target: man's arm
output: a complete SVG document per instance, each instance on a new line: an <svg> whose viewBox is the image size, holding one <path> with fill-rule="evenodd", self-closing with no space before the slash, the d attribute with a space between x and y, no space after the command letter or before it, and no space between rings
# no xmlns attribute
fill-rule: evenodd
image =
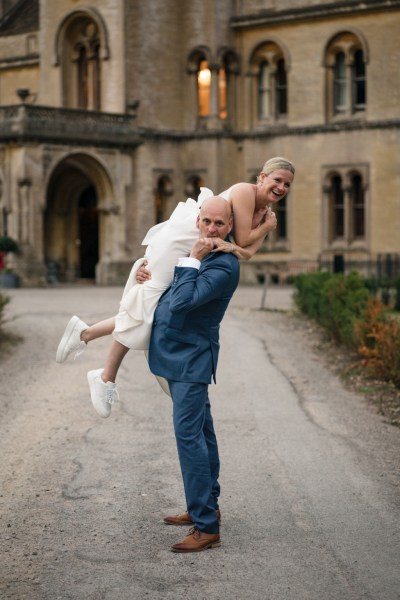
<svg viewBox="0 0 400 600"><path fill-rule="evenodd" d="M188 312L199 306L215 299L224 297L226 291L236 287L239 279L240 268L236 257L232 256L224 259L211 259L199 273L199 269L203 259L216 248L219 238L200 238L193 246L190 256L182 259L183 265L175 267L174 278L171 286L170 305L171 312L176 313ZM143 283L151 278L151 273L146 269L146 265L142 265L137 274L136 279L138 283Z"/></svg>
<svg viewBox="0 0 400 600"><path fill-rule="evenodd" d="M239 275L239 265L237 259L232 255L221 260L222 257L211 259L199 272L197 269L189 267L176 267L175 272L174 281L171 287L170 302L170 309L172 313L185 313L213 300L225 297L226 294L233 291L238 283Z"/></svg>

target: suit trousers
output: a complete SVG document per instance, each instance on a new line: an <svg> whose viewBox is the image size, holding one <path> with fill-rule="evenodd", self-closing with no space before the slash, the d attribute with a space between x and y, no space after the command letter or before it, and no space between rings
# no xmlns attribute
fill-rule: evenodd
<svg viewBox="0 0 400 600"><path fill-rule="evenodd" d="M219 533L219 526L216 511L218 507L218 499L220 492L220 487L218 481L220 464L219 459L217 440L215 434L208 395L208 384L178 382L168 380L173 402L173 422L188 511L191 518L199 530L208 533Z"/></svg>

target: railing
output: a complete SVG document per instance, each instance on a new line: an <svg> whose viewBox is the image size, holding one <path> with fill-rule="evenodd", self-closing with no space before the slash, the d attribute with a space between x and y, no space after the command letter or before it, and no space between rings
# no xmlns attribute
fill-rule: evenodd
<svg viewBox="0 0 400 600"><path fill-rule="evenodd" d="M8 106L0 106L0 141L34 141L97 145L105 146L134 147L142 142L139 130L134 125L135 115L80 110L23 104Z"/></svg>

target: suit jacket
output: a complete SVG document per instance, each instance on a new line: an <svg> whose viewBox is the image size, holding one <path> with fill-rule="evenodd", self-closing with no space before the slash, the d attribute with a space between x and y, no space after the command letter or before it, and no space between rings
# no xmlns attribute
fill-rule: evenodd
<svg viewBox="0 0 400 600"><path fill-rule="evenodd" d="M219 327L230 300L238 284L240 268L237 258L229 253L216 252L208 255L202 262L199 270L189 267L176 267L172 284L161 297L155 312L149 348L149 365L152 373L173 381L211 383L212 375L215 381L219 349Z"/></svg>

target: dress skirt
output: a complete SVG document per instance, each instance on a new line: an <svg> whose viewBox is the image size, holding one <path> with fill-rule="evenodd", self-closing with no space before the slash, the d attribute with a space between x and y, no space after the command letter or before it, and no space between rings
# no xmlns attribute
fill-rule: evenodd
<svg viewBox="0 0 400 600"><path fill-rule="evenodd" d="M199 235L196 223L201 204L206 198L213 195L212 191L203 187L196 203L192 198L178 204L168 221L156 225L150 229L141 245L147 246L144 257L135 262L125 286L116 320L113 336L119 342L129 348L140 350L148 350L154 312L161 294L170 286L173 279L174 270L179 258L189 255L192 247ZM149 261L147 266L151 274L152 278L143 284L136 284L136 273L145 260Z"/></svg>

